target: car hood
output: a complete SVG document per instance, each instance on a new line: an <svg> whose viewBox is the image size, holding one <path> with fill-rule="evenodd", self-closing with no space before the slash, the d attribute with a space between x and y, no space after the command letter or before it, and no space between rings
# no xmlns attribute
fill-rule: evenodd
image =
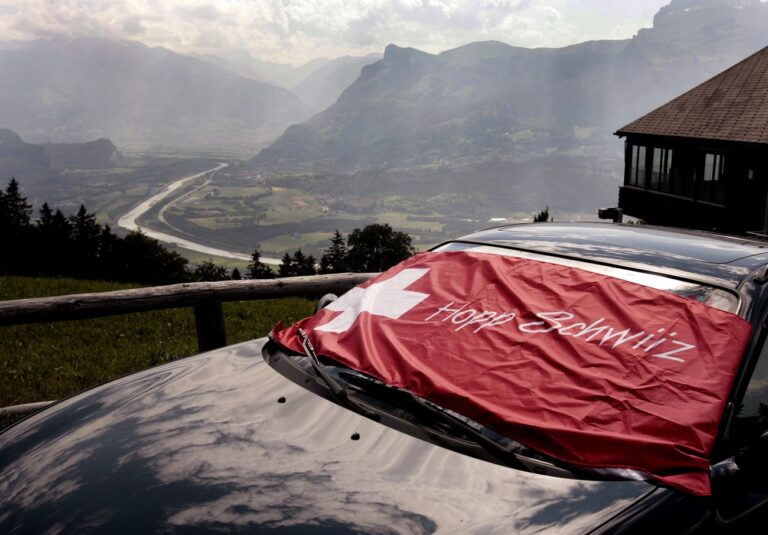
<svg viewBox="0 0 768 535"><path fill-rule="evenodd" d="M526 473L453 452L369 420L316 395L280 375L262 360L261 351L265 338L175 362L126 377L70 398L17 424L0 435L0 532L173 532L182 531L356 533L509 532L583 533L601 524L653 488L642 482L586 482Z"/></svg>

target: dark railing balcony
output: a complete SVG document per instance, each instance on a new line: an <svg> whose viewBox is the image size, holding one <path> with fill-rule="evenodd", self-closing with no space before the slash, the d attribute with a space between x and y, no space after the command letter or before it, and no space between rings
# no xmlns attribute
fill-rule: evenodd
<svg viewBox="0 0 768 535"><path fill-rule="evenodd" d="M641 219L653 224L689 228L706 229L719 229L728 228L733 222L729 217L728 211L725 206L692 199L686 197L629 186L621 186L619 192L619 206L627 215Z"/></svg>

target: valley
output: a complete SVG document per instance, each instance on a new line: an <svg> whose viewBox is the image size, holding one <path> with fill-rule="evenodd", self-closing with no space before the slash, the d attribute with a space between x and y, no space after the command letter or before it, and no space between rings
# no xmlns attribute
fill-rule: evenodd
<svg viewBox="0 0 768 535"><path fill-rule="evenodd" d="M279 175L255 173L242 164L216 174L208 184L200 184L161 210L150 210L144 218L155 228L171 228L224 248L243 251L258 247L263 254L275 258L298 249L318 257L328 245L330 236L337 229L345 234L372 223L387 223L411 236L417 249L423 250L453 237L502 222L530 220L534 213L549 206L559 219L595 220L597 208L614 203L621 162L618 155L596 161L575 156L545 159L524 166L505 161L468 164L464 167L409 170L401 175L396 171L360 173L352 176L339 174L293 174ZM589 191L579 176L590 174L603 184L602 191ZM488 183L496 190L496 194L488 194ZM539 178L545 173L553 178Z"/></svg>
<svg viewBox="0 0 768 535"><path fill-rule="evenodd" d="M37 207L45 202L71 216L82 203L104 224L143 229L197 263L208 258L242 268L255 248L272 261L298 249L319 258L336 229L345 234L372 223L386 223L409 234L421 250L455 236L508 221L525 221L547 206L557 220L596 220L598 209L615 206L623 176L624 141L613 135L615 129L766 45L767 4L758 0L673 0L657 12L651 25L621 39L592 40L555 48L513 46L497 40L474 41L439 52L392 44L359 55L315 58L297 66L266 62L249 53L188 55L130 40L54 37L0 45L0 70L15 80L0 91L0 171L17 178L29 202Z"/></svg>
<svg viewBox="0 0 768 535"><path fill-rule="evenodd" d="M217 166L202 172L174 181L159 192L132 209L117 220L118 227L130 231L139 230L148 236L164 243L183 249L200 253L214 257L227 258L245 261L249 260L249 256L244 254L211 247L192 241L194 236L183 236L183 231L171 226L173 234L154 230L149 227L137 224L137 220L146 214L152 207L159 206L158 221L161 225L169 226L163 215L165 210L175 202L174 200L168 201L180 189L199 179L207 180L201 186L197 186L191 193L203 188L210 183L210 177L215 176L216 172L228 166L226 163L219 163ZM279 264L279 260L265 257L261 260L266 263ZM189 195L185 193L179 200Z"/></svg>

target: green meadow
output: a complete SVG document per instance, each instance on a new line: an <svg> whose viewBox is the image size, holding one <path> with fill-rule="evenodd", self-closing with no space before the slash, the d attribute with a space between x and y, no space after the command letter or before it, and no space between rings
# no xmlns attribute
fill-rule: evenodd
<svg viewBox="0 0 768 535"><path fill-rule="evenodd" d="M197 353L196 335L192 308L184 308L148 312L88 320L68 321L0 327L0 407L62 398L126 374ZM290 323L312 314L315 301L299 298L225 303L224 310L228 342L235 343L263 336L279 321ZM97 281L20 277L0 277L0 300L129 289L131 285Z"/></svg>

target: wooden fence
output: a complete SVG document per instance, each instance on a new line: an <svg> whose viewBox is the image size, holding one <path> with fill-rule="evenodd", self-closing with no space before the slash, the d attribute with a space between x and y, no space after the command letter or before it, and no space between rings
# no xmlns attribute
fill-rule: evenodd
<svg viewBox="0 0 768 535"><path fill-rule="evenodd" d="M299 296L320 296L327 293L341 294L376 275L372 273L355 273L293 277L279 279L228 281L190 283L97 293L78 294L0 302L0 326L56 321L85 319L169 308L194 307L198 344L200 352L226 346L226 332L221 303L229 301L260 300Z"/></svg>
<svg viewBox="0 0 768 535"><path fill-rule="evenodd" d="M190 283L107 292L79 294L8 301L0 301L0 326L56 321L87 319L146 311L173 308L194 307L198 346L201 352L226 346L226 330L222 308L222 302L271 299L300 296L321 296L327 293L341 294L373 277L376 273L356 273L293 277L279 279L228 281ZM30 413L54 402L50 401L0 408L0 415Z"/></svg>

